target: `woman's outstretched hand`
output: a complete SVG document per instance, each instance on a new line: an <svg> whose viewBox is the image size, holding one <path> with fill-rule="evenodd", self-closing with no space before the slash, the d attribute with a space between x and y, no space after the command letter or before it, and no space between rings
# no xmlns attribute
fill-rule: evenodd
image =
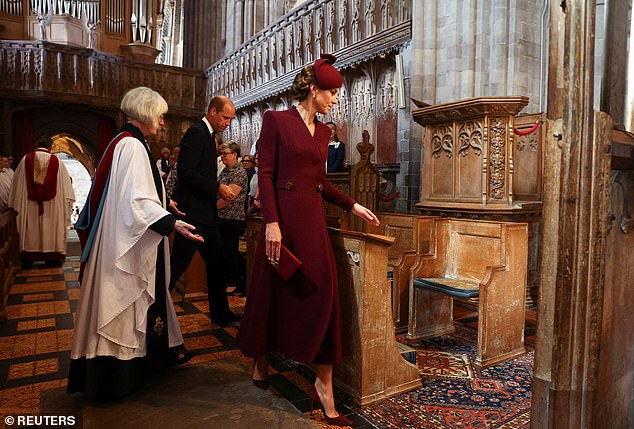
<svg viewBox="0 0 634 429"><path fill-rule="evenodd" d="M370 210L363 206L358 203L355 203L352 209L352 213L356 215L370 224L374 226L379 226L380 222L374 213Z"/></svg>
<svg viewBox="0 0 634 429"><path fill-rule="evenodd" d="M204 242L204 238L197 234L193 234L192 232L195 228L194 226L180 220L176 220L174 227L175 230L186 238L193 241Z"/></svg>
<svg viewBox="0 0 634 429"><path fill-rule="evenodd" d="M281 241L281 233L278 222L271 222L266 224L265 236L266 250L266 256L269 261L278 261L280 257Z"/></svg>

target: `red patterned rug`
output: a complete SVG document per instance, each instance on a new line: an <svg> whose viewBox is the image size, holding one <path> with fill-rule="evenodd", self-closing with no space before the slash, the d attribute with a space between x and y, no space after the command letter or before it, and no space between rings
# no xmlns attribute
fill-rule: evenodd
<svg viewBox="0 0 634 429"><path fill-rule="evenodd" d="M482 370L477 369L473 363L475 359L475 332L467 327L459 327L455 334L408 344L417 350L417 363L421 372L422 388L362 409L358 412L379 428L434 428L462 428L466 429L497 428L512 429L529 427L534 354L532 350L522 357Z"/></svg>

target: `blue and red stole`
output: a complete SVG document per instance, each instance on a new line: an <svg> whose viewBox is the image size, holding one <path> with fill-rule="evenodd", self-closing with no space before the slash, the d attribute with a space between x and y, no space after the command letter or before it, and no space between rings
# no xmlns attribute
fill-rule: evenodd
<svg viewBox="0 0 634 429"><path fill-rule="evenodd" d="M108 190L108 186L113 157L116 146L124 137L134 137L133 134L127 131L122 131L110 142L99 163L88 195L84 206L75 225L75 228L79 237L82 249L81 266L79 278L80 282L83 275L84 264L88 259L98 227L102 212L104 203Z"/></svg>

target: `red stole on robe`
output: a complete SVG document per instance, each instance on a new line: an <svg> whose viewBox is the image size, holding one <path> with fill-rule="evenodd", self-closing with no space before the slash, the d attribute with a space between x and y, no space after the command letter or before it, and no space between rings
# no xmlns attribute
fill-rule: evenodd
<svg viewBox="0 0 634 429"><path fill-rule="evenodd" d="M43 214L43 202L51 200L56 196L57 178L57 174L59 166L59 161L57 157L51 154L45 178L43 184L34 183L34 165L36 152L27 153L25 160L25 174L28 199L32 201L36 201L38 205L38 212L40 216Z"/></svg>

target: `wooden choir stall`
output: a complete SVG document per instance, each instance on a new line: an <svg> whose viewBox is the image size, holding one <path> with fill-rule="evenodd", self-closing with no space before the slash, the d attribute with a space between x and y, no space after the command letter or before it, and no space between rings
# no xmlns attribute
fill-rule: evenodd
<svg viewBox="0 0 634 429"><path fill-rule="evenodd" d="M386 276L388 249L394 242L394 238L351 231L346 231L330 228L330 237L338 269L339 291L343 323L350 349L350 354L341 365L335 366L334 375L337 386L348 393L356 403L362 406L405 392L420 388L421 382L417 366L406 361L399 353L393 329L392 302L390 284Z"/></svg>

